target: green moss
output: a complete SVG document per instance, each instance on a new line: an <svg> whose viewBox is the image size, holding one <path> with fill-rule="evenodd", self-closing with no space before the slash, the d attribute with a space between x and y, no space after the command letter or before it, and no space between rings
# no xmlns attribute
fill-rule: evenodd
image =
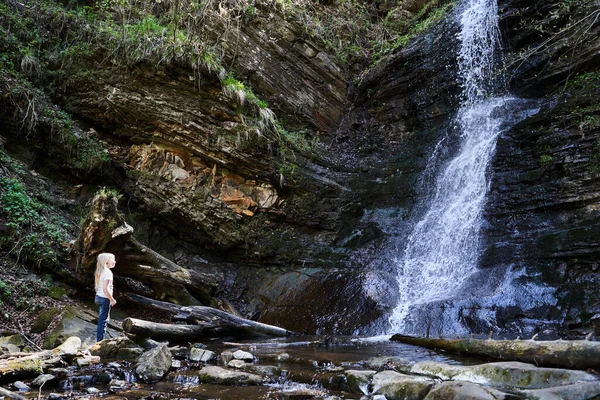
<svg viewBox="0 0 600 400"><path fill-rule="evenodd" d="M552 156L547 154L542 154L544 155L541 155L539 160L540 164L545 165L546 165L552 162L553 161L553 157Z"/></svg>
<svg viewBox="0 0 600 400"><path fill-rule="evenodd" d="M39 333L43 332L47 329L49 325L54 319L54 318L60 314L61 310L57 308L53 308L46 310L42 310L38 315L31 328L30 333Z"/></svg>

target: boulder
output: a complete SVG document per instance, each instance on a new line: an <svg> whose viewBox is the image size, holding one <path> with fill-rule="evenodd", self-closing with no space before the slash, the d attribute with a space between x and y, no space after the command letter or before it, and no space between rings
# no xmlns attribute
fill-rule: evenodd
<svg viewBox="0 0 600 400"><path fill-rule="evenodd" d="M136 344L131 339L124 337L120 337L115 339L106 339L93 345L89 350L92 355L99 356L102 360L109 359L132 360L137 360L143 353L143 348Z"/></svg>
<svg viewBox="0 0 600 400"><path fill-rule="evenodd" d="M212 383L222 385L258 385L262 383L262 376L244 372L232 371L216 366L208 366L201 369L198 373L201 382L206 383Z"/></svg>
<svg viewBox="0 0 600 400"><path fill-rule="evenodd" d="M469 366L450 365L437 362L421 362L414 365L411 370L412 373L432 375L445 380L457 380L493 386L505 386L526 389L538 389L589 381L595 381L599 379L593 375L582 371L548 368L540 368L529 364L518 362L500 362Z"/></svg>
<svg viewBox="0 0 600 400"><path fill-rule="evenodd" d="M55 351L69 359L73 359L77 354L81 347L82 343L81 339L75 336L71 336L64 342L59 346L55 348Z"/></svg>
<svg viewBox="0 0 600 400"><path fill-rule="evenodd" d="M4 349L7 353L16 353L20 352L25 345L25 341L24 337L20 334L16 334L10 336L0 337L0 350Z"/></svg>
<svg viewBox="0 0 600 400"><path fill-rule="evenodd" d="M62 310L58 308L51 308L40 311L30 330L31 333L41 333L45 331L53 320L59 315Z"/></svg>
<svg viewBox="0 0 600 400"><path fill-rule="evenodd" d="M168 372L171 367L172 361L172 357L167 345L168 344L162 344L144 353L141 357L135 369L135 374L141 381L149 383L158 381Z"/></svg>
<svg viewBox="0 0 600 400"><path fill-rule="evenodd" d="M526 395L526 399L537 400L577 400L594 399L598 398L598 394L600 393L600 382L582 382L576 384L560 386L549 388L533 390L524 390L522 393Z"/></svg>
<svg viewBox="0 0 600 400"><path fill-rule="evenodd" d="M434 382L432 379L416 376L411 376L392 371L383 371L373 375L373 393L383 395L389 400L421 400L426 396Z"/></svg>
<svg viewBox="0 0 600 400"><path fill-rule="evenodd" d="M372 370L347 370L345 373L347 380L348 385L351 392L356 393L369 394L368 386L373 377L377 372Z"/></svg>
<svg viewBox="0 0 600 400"><path fill-rule="evenodd" d="M95 320L96 316L81 310L68 306L60 317L60 321L54 330L48 334L44 342L43 347L47 349L52 349L66 341L70 337L75 336L80 338L82 342L82 346L90 346L96 343L96 330L97 326ZM113 329L110 329L110 323L106 333L110 336L116 337L120 334Z"/></svg>
<svg viewBox="0 0 600 400"><path fill-rule="evenodd" d="M427 395L424 400L501 400L506 398L506 394L490 388L486 388L469 382L447 381L448 382L437 383Z"/></svg>

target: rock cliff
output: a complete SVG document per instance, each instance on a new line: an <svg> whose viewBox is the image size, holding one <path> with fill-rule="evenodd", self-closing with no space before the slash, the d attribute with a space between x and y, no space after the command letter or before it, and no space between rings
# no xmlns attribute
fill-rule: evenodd
<svg viewBox="0 0 600 400"><path fill-rule="evenodd" d="M454 143L452 117L457 107L459 88L456 77L456 26L451 13L358 77L349 72L322 42L310 37L302 25L281 6L246 8L242 17L228 20L225 9L206 22L205 36L223 52L222 63L238 80L226 76L224 67L198 67L179 59L159 66L147 60L121 65L104 52L83 57L86 70L66 78L54 76L50 84L38 82L56 103L73 115L81 132L100 137L111 157L110 167L101 174L78 172L44 158L46 144L29 146L18 127L27 108L16 118L7 94L1 112L8 128L6 150L58 180L76 184L78 200L84 202L98 185L115 186L123 195L121 206L139 241L183 267L213 274L219 279L217 297L229 300L245 314L296 331L350 333L385 329L385 317L395 304L394 260L419 212L414 199L426 195L432 182L426 164L440 137L447 136L448 147L443 152L451 155ZM517 306L489 309L495 315L490 323L478 315L462 320L473 331L545 329L542 319L552 319L554 331L584 326L598 309L597 268L599 223L596 204L600 195L600 111L597 101L600 90L598 1L567 2L555 0L540 5L520 0L499 1L508 90L537 103L540 111L508 130L499 141L493 167L484 238L487 244L479 266L496 279L508 269L518 267L527 271L524 279L553 290L560 308ZM416 15L434 2L384 2L391 15ZM69 34L51 22L48 29L58 36ZM456 303L458 308L489 307L475 303Z"/></svg>

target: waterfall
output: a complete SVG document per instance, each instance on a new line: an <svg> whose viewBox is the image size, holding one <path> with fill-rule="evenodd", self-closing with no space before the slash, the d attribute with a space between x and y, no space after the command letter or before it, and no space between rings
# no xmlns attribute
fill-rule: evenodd
<svg viewBox="0 0 600 400"><path fill-rule="evenodd" d="M397 280L399 288L399 301L390 318L391 329L395 332L410 333L411 314L420 305L454 297L464 282L477 270L477 262L480 250L479 232L482 224L482 213L489 185L486 172L494 152L497 138L502 129L503 120L500 111L508 98L490 97L494 86L495 56L499 47L496 0L467 0L460 17L458 68L462 91L461 104L454 122L460 132L460 144L456 155L441 168L435 180L434 192L424 214L409 236L403 254L397 261Z"/></svg>

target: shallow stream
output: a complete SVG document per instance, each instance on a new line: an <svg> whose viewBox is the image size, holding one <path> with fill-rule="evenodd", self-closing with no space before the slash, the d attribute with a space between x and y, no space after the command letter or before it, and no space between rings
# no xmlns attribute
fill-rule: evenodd
<svg viewBox="0 0 600 400"><path fill-rule="evenodd" d="M225 367L219 356L224 351L241 349L254 354L255 360L243 369L247 372L267 375L260 386L232 386L202 383L197 373L205 364L201 362L191 362L182 358L180 368L172 369L159 383L149 384L137 382L131 373L132 365L116 360L112 362L79 369L71 369L68 376L61 380L60 387L43 388L41 394L43 398L57 398L90 397L89 388L97 389L97 393L92 389L92 393L106 399L227 399L231 400L254 399L368 399L367 393L350 393L343 370L361 370L373 368L374 364L394 366L411 364L421 361L439 361L451 364L473 364L475 360L429 350L414 346L390 341L383 338L360 339L355 337L336 337L327 339L311 337L288 339L274 339L263 341L249 341L233 343L221 342L207 343L206 349L216 353L218 358L206 364ZM25 394L28 399L38 398L38 390ZM122 382L120 387L115 387L117 381Z"/></svg>

